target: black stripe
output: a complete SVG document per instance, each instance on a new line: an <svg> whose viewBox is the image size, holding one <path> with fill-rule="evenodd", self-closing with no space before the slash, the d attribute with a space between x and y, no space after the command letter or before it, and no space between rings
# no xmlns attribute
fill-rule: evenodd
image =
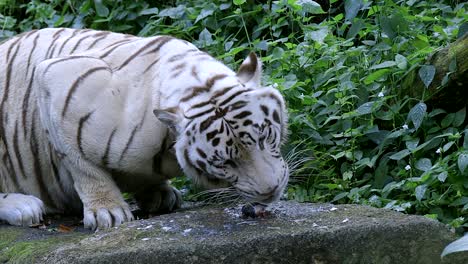
<svg viewBox="0 0 468 264"><path fill-rule="evenodd" d="M189 119L193 119L204 115L212 112L215 110L214 107L209 108L211 109L206 110L194 115L186 117L185 118Z"/></svg>
<svg viewBox="0 0 468 264"><path fill-rule="evenodd" d="M152 53L158 52L162 46L169 42L170 41L174 39L173 37L167 36L160 36L159 39L162 39L161 43L159 43L159 45L144 54L145 55Z"/></svg>
<svg viewBox="0 0 468 264"><path fill-rule="evenodd" d="M182 69L179 70L173 73L170 77L170 79L173 79L178 77L185 71Z"/></svg>
<svg viewBox="0 0 468 264"><path fill-rule="evenodd" d="M181 63L176 65L171 69L171 71L180 70L185 68L187 64L184 62Z"/></svg>
<svg viewBox="0 0 468 264"><path fill-rule="evenodd" d="M50 189L46 186L44 176L46 176L42 173L41 162L41 156L39 153L38 141L36 137L36 125L33 119L31 130L30 144L30 148L32 153L33 161L32 159L35 178L39 187L40 194L40 198L44 201L45 204L53 208L56 206L52 198L47 190ZM38 113L35 110L32 115L34 116Z"/></svg>
<svg viewBox="0 0 468 264"><path fill-rule="evenodd" d="M35 50L37 45L37 41L39 37L39 33L34 39L33 42L33 46L30 53L29 52L28 59L26 73L26 79L28 76L29 70L31 63L31 59L33 54Z"/></svg>
<svg viewBox="0 0 468 264"><path fill-rule="evenodd" d="M191 70L191 74L196 80L201 82L200 77L199 79L198 73L196 67L197 66L192 66Z"/></svg>
<svg viewBox="0 0 468 264"><path fill-rule="evenodd" d="M217 74L209 78L206 82L206 86L210 88L216 83L216 81L223 79L229 76L226 74Z"/></svg>
<svg viewBox="0 0 468 264"><path fill-rule="evenodd" d="M15 123L15 127L13 135L13 149L18 165L19 170L22 175L23 179L26 179L26 175L24 169L23 162L22 164L22 159L19 147L18 138L18 122L16 121Z"/></svg>
<svg viewBox="0 0 468 264"><path fill-rule="evenodd" d="M125 155L129 148L129 147L133 141L134 137L136 133L143 125L144 121L146 117L146 111L145 111L141 120L134 128L131 133L131 134L125 146L125 147L120 156L119 161L120 162L122 161Z"/></svg>
<svg viewBox="0 0 468 264"><path fill-rule="evenodd" d="M233 86L230 86L225 88L221 90L219 90L215 92L214 93L210 100L211 101L215 101L215 99L224 95L228 92L233 88L237 86L237 85Z"/></svg>
<svg viewBox="0 0 468 264"><path fill-rule="evenodd" d="M282 108L283 108L283 107L282 103L280 99L276 97L277 96L273 94L269 94L268 97L276 101L279 107Z"/></svg>
<svg viewBox="0 0 468 264"><path fill-rule="evenodd" d="M57 46L56 43L52 45L52 48L50 52L49 58L53 58L54 57L54 53Z"/></svg>
<svg viewBox="0 0 468 264"><path fill-rule="evenodd" d="M119 162L121 162L124 157L124 156L128 150L129 147L132 142L137 131L139 127L139 125L136 125L132 131L130 136L125 146L125 147L122 152L119 159Z"/></svg>
<svg viewBox="0 0 468 264"><path fill-rule="evenodd" d="M205 93L210 91L210 88L206 86L197 86L190 88L192 89L190 94L185 96L186 97L181 98L180 102L184 102L188 101L196 96L201 95L199 94Z"/></svg>
<svg viewBox="0 0 468 264"><path fill-rule="evenodd" d="M264 105L260 105L260 107L263 113L267 116L269 115L269 111L268 107Z"/></svg>
<svg viewBox="0 0 468 264"><path fill-rule="evenodd" d="M20 41L18 45L17 46L15 41L16 50L14 52L6 67L6 72L5 83L2 100L0 104L0 138L2 139L5 146L5 154L10 162L11 164L11 158L9 154L8 140L7 142L6 137L5 129L4 125L6 125L6 120L4 120L4 108L5 104L8 99L10 90L10 83L11 79L12 67L14 61L16 57L21 44ZM14 168L13 166L12 164L12 168ZM7 117L8 119L8 114Z"/></svg>
<svg viewBox="0 0 468 264"><path fill-rule="evenodd" d="M90 69L89 70L77 78L73 84L72 85L67 95L62 113L62 118L65 117L71 98L74 93L78 87L80 83L81 82L87 77L93 73L97 71L104 70L110 71L111 70L107 67L98 67Z"/></svg>
<svg viewBox="0 0 468 264"><path fill-rule="evenodd" d="M252 114L252 112L248 111L244 111L234 116L233 118L237 119L241 119L246 117Z"/></svg>
<svg viewBox="0 0 468 264"><path fill-rule="evenodd" d="M75 55L71 55L58 59L56 59L52 62L48 64L46 68L43 72L42 74L46 74L52 66L53 66L58 63L64 62L69 60L85 58L93 59L97 59L96 58L91 56Z"/></svg>
<svg viewBox="0 0 468 264"><path fill-rule="evenodd" d="M101 160L103 165L107 166L109 162L108 159L110 157L108 157L110 149L112 142L112 140L117 130L117 128L114 128L109 137L107 142L104 154Z"/></svg>
<svg viewBox="0 0 468 264"><path fill-rule="evenodd" d="M158 58L155 60L150 64L149 64L143 72L144 73L145 73L153 66L157 63L158 63L160 59Z"/></svg>
<svg viewBox="0 0 468 264"><path fill-rule="evenodd" d="M98 33L92 36L96 38L88 47L87 50L89 50L93 48L98 42L106 38L107 38L107 36L111 33L107 31L103 31L99 33Z"/></svg>
<svg viewBox="0 0 468 264"><path fill-rule="evenodd" d="M206 163L200 160L197 160L196 162L198 166L202 171L206 171Z"/></svg>
<svg viewBox="0 0 468 264"><path fill-rule="evenodd" d="M10 59L10 55L13 48L16 47L17 43L21 40L21 37L17 37L17 38L8 48L6 56L6 61L9 61Z"/></svg>
<svg viewBox="0 0 468 264"><path fill-rule="evenodd" d="M62 194L66 194L67 193L66 190L67 188L65 187L63 182L60 176L61 176L58 169L56 162L53 156L54 152L54 150L50 143L49 145L48 143L49 149L49 158L52 168L54 178L62 193Z"/></svg>
<svg viewBox="0 0 468 264"><path fill-rule="evenodd" d="M64 41L61 46L59 50L58 54L59 56L62 52L65 46L79 31L80 30L75 30L71 35L71 36Z"/></svg>
<svg viewBox="0 0 468 264"><path fill-rule="evenodd" d="M154 52L159 50L164 44L173 39L172 37L158 37L152 40L142 47L137 51L127 58L117 69L118 70L122 69L124 67L143 52L148 49L152 46L156 44L158 44L158 46L150 52Z"/></svg>
<svg viewBox="0 0 468 264"><path fill-rule="evenodd" d="M2 113L3 115L3 107L8 98L10 90L10 85L12 69L13 63L16 57L20 47L21 43L19 43L15 51L12 56L11 60L9 60L6 66L6 74L5 81L4 92L2 100L0 106L0 110ZM0 118L4 118L2 117L0 117Z"/></svg>
<svg viewBox="0 0 468 264"><path fill-rule="evenodd" d="M219 131L218 130L214 130L214 131L209 132L206 134L206 138L208 142L209 141L214 138L218 133L219 135Z"/></svg>
<svg viewBox="0 0 468 264"><path fill-rule="evenodd" d="M88 38L92 37L92 35L88 35L84 37L79 39L76 43L75 45L69 53L69 54L73 54L75 50L79 47L82 41Z"/></svg>
<svg viewBox="0 0 468 264"><path fill-rule="evenodd" d="M198 49L190 49L184 52L185 53L175 55L171 57L166 61L170 62L174 62L176 61L184 58L190 53L198 51Z"/></svg>
<svg viewBox="0 0 468 264"><path fill-rule="evenodd" d="M242 90L238 91L223 101L221 102L219 106L222 106L226 104L232 100L239 95L246 92L250 92L252 90L250 89L245 89L247 90Z"/></svg>
<svg viewBox="0 0 468 264"><path fill-rule="evenodd" d="M49 48L47 50L44 60L48 59L49 58L49 54L51 49L52 48L59 37L61 32L62 32L66 29L64 28L63 28L59 30L54 33L52 42L49 44Z"/></svg>
<svg viewBox="0 0 468 264"><path fill-rule="evenodd" d="M28 86L26 90L23 98L22 109L22 128L23 126L24 136L26 137L29 130L26 126L27 120L27 115L29 107L29 101L31 93L32 87L33 82L35 73L35 67L33 67L32 73L30 77Z"/></svg>
<svg viewBox="0 0 468 264"><path fill-rule="evenodd" d="M207 158L207 156L205 152L199 148L196 148L196 150L201 157L205 159Z"/></svg>
<svg viewBox="0 0 468 264"><path fill-rule="evenodd" d="M7 177L7 179L11 179L13 186L13 191L16 192L21 192L22 189L18 181L17 176L12 170L13 168L13 166L8 154L7 153L2 156L2 159L4 166L7 171L6 175ZM5 174L0 174L0 176L3 176ZM7 182L6 180L3 182Z"/></svg>
<svg viewBox="0 0 468 264"><path fill-rule="evenodd" d="M275 110L273 112L273 119L276 123L281 124L278 112Z"/></svg>
<svg viewBox="0 0 468 264"><path fill-rule="evenodd" d="M79 120L77 132L77 137L76 139L79 150L82 155L85 156L81 143L82 141L82 131L84 124L90 117L93 113L94 112L89 112L89 113L81 117Z"/></svg>
<svg viewBox="0 0 468 264"><path fill-rule="evenodd" d="M124 39L119 41L118 41L112 44L107 47L106 47L102 49L106 49L111 48L99 57L102 59L106 57L112 53L113 51L121 46L125 45L133 41L128 39Z"/></svg>
<svg viewBox="0 0 468 264"><path fill-rule="evenodd" d="M26 39L30 37L32 35L38 32L38 31L39 30L35 29L33 30L32 30L28 32L24 35L24 39Z"/></svg>
<svg viewBox="0 0 468 264"><path fill-rule="evenodd" d="M206 119L200 123L200 127L199 129L200 133L201 133L210 127L214 121L215 121L219 118L221 118L216 116L211 116Z"/></svg>
<svg viewBox="0 0 468 264"><path fill-rule="evenodd" d="M211 103L210 101L205 101L207 102L202 102L194 105L189 109L199 108L207 105Z"/></svg>
<svg viewBox="0 0 468 264"><path fill-rule="evenodd" d="M212 144L215 148L220 142L220 138L214 138L212 142Z"/></svg>
<svg viewBox="0 0 468 264"><path fill-rule="evenodd" d="M238 101L227 106L228 111L232 111L240 109L244 107L249 103L246 101L240 100L242 101Z"/></svg>

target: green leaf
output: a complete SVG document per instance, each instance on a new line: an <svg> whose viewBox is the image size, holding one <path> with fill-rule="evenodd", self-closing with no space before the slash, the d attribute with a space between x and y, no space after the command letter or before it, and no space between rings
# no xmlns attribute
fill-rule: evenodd
<svg viewBox="0 0 468 264"><path fill-rule="evenodd" d="M459 155L458 160L458 166L461 173L464 173L465 170L468 165L468 153L463 153Z"/></svg>
<svg viewBox="0 0 468 264"><path fill-rule="evenodd" d="M410 149L408 150L413 151L417 147L420 140L419 138L414 138L416 139L409 140L405 142L407 149Z"/></svg>
<svg viewBox="0 0 468 264"><path fill-rule="evenodd" d="M356 16L358 12L361 8L363 4L363 0L345 0L345 19L348 21L352 20Z"/></svg>
<svg viewBox="0 0 468 264"><path fill-rule="evenodd" d="M371 83L385 75L388 71L389 73L389 69L381 69L374 72L367 76L364 80L364 82L366 85L371 84Z"/></svg>
<svg viewBox="0 0 468 264"><path fill-rule="evenodd" d="M397 160L397 161L402 159L404 158L410 154L412 153L407 149L405 149L400 151L396 153L395 153L389 157L389 158L393 160Z"/></svg>
<svg viewBox="0 0 468 264"><path fill-rule="evenodd" d="M455 142L453 141L451 141L447 143L442 147L442 151L444 152L447 152L454 144Z"/></svg>
<svg viewBox="0 0 468 264"><path fill-rule="evenodd" d="M446 178L447 180L448 175L447 171L444 171L440 173L437 177L440 182L445 182Z"/></svg>
<svg viewBox="0 0 468 264"><path fill-rule="evenodd" d="M407 61L406 57L403 56L399 54L396 54L395 56L395 60L396 64L399 69L404 70L407 68Z"/></svg>
<svg viewBox="0 0 468 264"><path fill-rule="evenodd" d="M420 170L425 172L430 170L432 166L431 160L430 160L427 158L422 158L416 162L415 167Z"/></svg>
<svg viewBox="0 0 468 264"><path fill-rule="evenodd" d="M245 3L247 1L245 0L233 0L233 2L234 4L239 6Z"/></svg>
<svg viewBox="0 0 468 264"><path fill-rule="evenodd" d="M203 43L205 43L205 45L209 45L213 43L212 34L205 28L204 30L200 32L199 37L199 41Z"/></svg>
<svg viewBox="0 0 468 264"><path fill-rule="evenodd" d="M427 190L427 185L425 184L421 185L420 185L415 188L415 195L417 200L420 201L423 199L425 194Z"/></svg>
<svg viewBox="0 0 468 264"><path fill-rule="evenodd" d="M317 42L322 44L323 43L325 38L328 34L329 32L328 28L321 28L321 29L313 31L309 31L305 33L305 38L308 40L313 40Z"/></svg>
<svg viewBox="0 0 468 264"><path fill-rule="evenodd" d="M427 89L432 82L436 71L436 70L434 66L432 65L423 65L419 70L418 74L421 79L426 87Z"/></svg>
<svg viewBox="0 0 468 264"><path fill-rule="evenodd" d="M310 14L320 14L324 13L324 12L321 7L321 5L314 1L310 0L299 0L295 3L302 7L302 10Z"/></svg>
<svg viewBox="0 0 468 264"><path fill-rule="evenodd" d="M445 128L451 125L455 119L455 117L454 113L451 113L447 115L441 122L441 126L444 128Z"/></svg>
<svg viewBox="0 0 468 264"><path fill-rule="evenodd" d="M214 12L214 10L212 9L203 9L197 17L194 23L196 23L201 20L213 14Z"/></svg>
<svg viewBox="0 0 468 264"><path fill-rule="evenodd" d="M347 39L354 38L365 26L365 24L363 20L361 19L355 19L355 20L350 28L347 33L346 37Z"/></svg>
<svg viewBox="0 0 468 264"><path fill-rule="evenodd" d="M392 67L396 65L396 62L394 61L386 61L384 62L383 62L379 64L373 66L369 68L370 70L377 69Z"/></svg>
<svg viewBox="0 0 468 264"><path fill-rule="evenodd" d="M413 122L414 125L416 130L420 127L425 116L427 108L426 104L422 102L420 102L414 106L410 111L408 115L409 119Z"/></svg>
<svg viewBox="0 0 468 264"><path fill-rule="evenodd" d="M348 194L348 192L344 192L340 193L333 198L331 202L334 202L346 197Z"/></svg>
<svg viewBox="0 0 468 264"><path fill-rule="evenodd" d="M459 28L459 31L457 37L458 38L460 38L464 36L466 32L467 34L468 30L468 22L463 23Z"/></svg>
<svg viewBox="0 0 468 264"><path fill-rule="evenodd" d="M461 126L464 122L466 117L466 107L455 113L454 119L452 125L453 123L453 126L457 127Z"/></svg>
<svg viewBox="0 0 468 264"><path fill-rule="evenodd" d="M107 17L109 14L109 10L102 2L102 0L94 0L95 5L95 9L98 16L101 17Z"/></svg>
<svg viewBox="0 0 468 264"><path fill-rule="evenodd" d="M353 177L353 172L351 171L348 171L344 172L342 176L343 180L351 180Z"/></svg>
<svg viewBox="0 0 468 264"><path fill-rule="evenodd" d="M453 242L446 246L441 254L441 257L443 257L447 255L452 253L464 251L468 251L468 233L461 238Z"/></svg>
<svg viewBox="0 0 468 264"><path fill-rule="evenodd" d="M464 149L468 150L468 129L466 129L464 133L464 137L463 146Z"/></svg>
<svg viewBox="0 0 468 264"><path fill-rule="evenodd" d="M359 106L356 110L356 112L360 115L368 114L372 112L372 108L374 104L374 102L367 102Z"/></svg>
<svg viewBox="0 0 468 264"><path fill-rule="evenodd" d="M186 10L186 6L184 5L179 5L176 7L174 7L161 10L158 15L160 17L169 17L173 19L177 19L181 18L184 14Z"/></svg>
<svg viewBox="0 0 468 264"><path fill-rule="evenodd" d="M150 15L157 14L159 10L157 9L159 8L154 7L156 8L151 8L145 9L141 11L140 11L139 15Z"/></svg>

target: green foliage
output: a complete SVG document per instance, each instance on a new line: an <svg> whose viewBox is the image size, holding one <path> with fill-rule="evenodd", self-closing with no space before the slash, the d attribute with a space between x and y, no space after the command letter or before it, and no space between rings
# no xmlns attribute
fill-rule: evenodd
<svg viewBox="0 0 468 264"><path fill-rule="evenodd" d="M34 28L65 26L104 29L146 36L160 34L169 34L188 40L235 68L251 49L261 55L264 63L264 84L277 84L288 102L290 117L290 149L295 149L304 159L293 173L287 197L301 201L323 201L360 203L411 213L423 214L460 229L468 228L468 135L466 108L451 113L441 109L434 109L423 101L424 95L418 98L402 97L398 91L403 89L402 79L414 68L427 88L436 74L434 66L424 64L429 54L455 40L468 30L466 4L461 1L419 1L361 0L331 1L322 7L310 0L255 1L251 0L223 1L181 1L169 2L108 0L30 1L2 0L0 4L1 38ZM185 179L176 183L186 187Z"/></svg>

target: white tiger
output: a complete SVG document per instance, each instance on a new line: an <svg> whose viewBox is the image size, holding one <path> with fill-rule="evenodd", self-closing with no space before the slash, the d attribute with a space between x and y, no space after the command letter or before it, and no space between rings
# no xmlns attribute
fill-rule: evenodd
<svg viewBox="0 0 468 264"><path fill-rule="evenodd" d="M280 146L284 141L287 129L287 117L284 99L276 89L260 86L261 65L254 53L250 54L241 66L237 74L223 64L186 41L167 36L144 38L102 31L57 28L31 31L12 38L0 45L0 96L0 219L14 225L28 225L40 222L44 213L83 213L85 226L93 229L112 227L133 219L132 214L120 191L134 192L139 205L146 211L170 211L180 206L181 194L170 185L169 179L184 173L199 183L208 187L232 186L249 201L268 203L279 199L288 181L288 168L280 153Z"/></svg>

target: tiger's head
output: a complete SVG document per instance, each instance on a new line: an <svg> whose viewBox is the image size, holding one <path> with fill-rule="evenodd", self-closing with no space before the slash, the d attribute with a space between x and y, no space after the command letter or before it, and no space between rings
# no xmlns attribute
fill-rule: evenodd
<svg viewBox="0 0 468 264"><path fill-rule="evenodd" d="M210 188L234 187L240 195L249 201L267 204L279 199L287 184L289 176L288 167L280 152L281 145L285 142L287 130L287 114L284 100L280 92L273 87L264 87L260 85L261 69L261 63L255 54L251 53L241 65L237 74L233 73L230 77L234 82L229 83L228 87L222 87L223 82L217 82L216 92L210 95L204 95L187 109L183 110L179 107L169 110L155 110L154 112L158 119L170 127L176 134L175 150L178 162L185 174L193 179L195 183Z"/></svg>

